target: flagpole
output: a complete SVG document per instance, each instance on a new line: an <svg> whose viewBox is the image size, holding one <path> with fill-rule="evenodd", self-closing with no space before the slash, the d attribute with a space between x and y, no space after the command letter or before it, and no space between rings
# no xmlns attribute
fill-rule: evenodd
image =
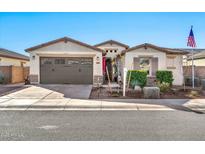
<svg viewBox="0 0 205 154"><path fill-rule="evenodd" d="M192 87L194 90L195 86L195 85L194 81L195 77L194 62L194 49L193 48L196 47L196 43L194 38L193 29L192 31L193 27L192 25L191 28L191 29L188 39L187 47L188 46L192 47L192 51L191 50L192 54Z"/></svg>
<svg viewBox="0 0 205 154"><path fill-rule="evenodd" d="M192 48L192 86L193 90L195 86L194 81L195 76L194 67L194 53L193 52L194 52Z"/></svg>
<svg viewBox="0 0 205 154"><path fill-rule="evenodd" d="M194 90L195 86L195 82L194 84L195 76L194 63L194 51L192 47L192 87ZM191 29L193 29L193 25L192 24ZM194 46L193 45L193 47L194 47Z"/></svg>

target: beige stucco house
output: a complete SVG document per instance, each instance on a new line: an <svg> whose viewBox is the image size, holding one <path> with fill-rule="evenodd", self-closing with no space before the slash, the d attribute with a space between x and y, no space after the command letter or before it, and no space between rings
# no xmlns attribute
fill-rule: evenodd
<svg viewBox="0 0 205 154"><path fill-rule="evenodd" d="M29 57L3 48L0 48L0 79L1 77L0 83L6 84L11 83L19 83L24 82L27 77L28 77L29 71Z"/></svg>
<svg viewBox="0 0 205 154"><path fill-rule="evenodd" d="M184 66L191 66L192 64L192 56L191 52L195 53L194 54L193 59L195 67L196 66L205 66L205 49L180 49L188 52L190 53L184 56Z"/></svg>
<svg viewBox="0 0 205 154"><path fill-rule="evenodd" d="M0 66L29 66L29 57L15 52L2 48L0 48Z"/></svg>
<svg viewBox="0 0 205 154"><path fill-rule="evenodd" d="M149 73L149 77L154 77L157 70L172 70L174 77L174 85L183 85L183 60L182 55L186 53L181 50L166 48L159 47L151 44L144 44L135 46L130 49L128 45L112 40L106 41L96 45L92 46L82 42L66 37L55 40L45 43L26 49L26 50L30 55L30 79L32 83L57 83L62 84L66 83L75 84L95 84L99 83L106 82L108 73L111 81L117 81L119 76L123 76L123 68L125 67L129 69L146 69Z"/></svg>
<svg viewBox="0 0 205 154"><path fill-rule="evenodd" d="M183 56L184 60L183 58L183 69L185 78L190 78L192 75L192 51L193 53L193 63L195 67L194 68L194 72L195 78L200 79L198 80L203 79L205 78L205 49L180 49L188 52L190 53L188 54Z"/></svg>

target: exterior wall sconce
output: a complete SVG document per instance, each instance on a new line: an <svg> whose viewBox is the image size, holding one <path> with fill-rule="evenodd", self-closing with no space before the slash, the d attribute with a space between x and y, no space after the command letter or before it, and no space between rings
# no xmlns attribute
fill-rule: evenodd
<svg viewBox="0 0 205 154"><path fill-rule="evenodd" d="M96 60L96 64L100 64L100 59L97 55Z"/></svg>

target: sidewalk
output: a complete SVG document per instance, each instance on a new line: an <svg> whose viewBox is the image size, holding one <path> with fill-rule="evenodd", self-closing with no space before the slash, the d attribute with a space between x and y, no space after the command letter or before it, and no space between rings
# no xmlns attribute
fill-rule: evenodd
<svg viewBox="0 0 205 154"><path fill-rule="evenodd" d="M16 99L5 97L1 97L0 100L0 110L153 110L157 111L162 110L168 110L170 111L175 110L179 110L193 112L198 112L205 113L205 99L105 99L101 100L79 99L62 98L52 99L41 99L33 98L29 99L25 98L14 98Z"/></svg>

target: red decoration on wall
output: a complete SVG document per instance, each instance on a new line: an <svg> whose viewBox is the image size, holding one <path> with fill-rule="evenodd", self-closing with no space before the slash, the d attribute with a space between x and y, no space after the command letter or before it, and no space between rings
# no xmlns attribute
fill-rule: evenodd
<svg viewBox="0 0 205 154"><path fill-rule="evenodd" d="M103 73L104 75L106 71L106 57L103 57L102 59L102 63Z"/></svg>

